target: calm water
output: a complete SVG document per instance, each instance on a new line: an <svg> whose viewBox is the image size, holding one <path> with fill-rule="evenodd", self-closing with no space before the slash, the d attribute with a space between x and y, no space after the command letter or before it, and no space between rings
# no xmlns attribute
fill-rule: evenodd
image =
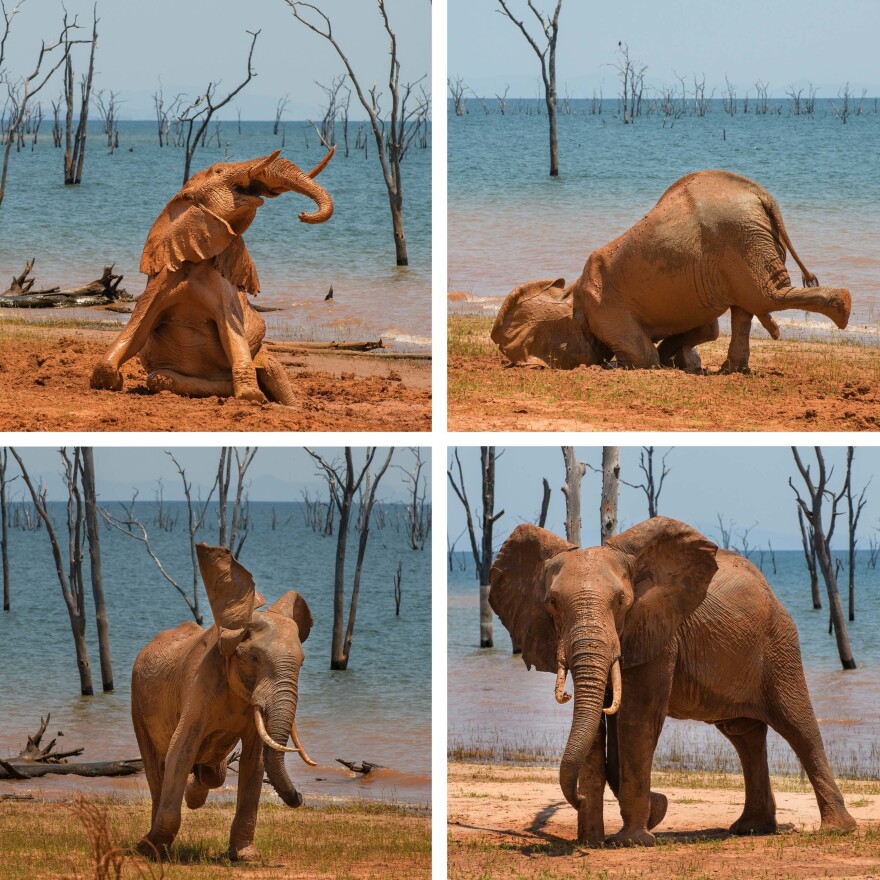
<svg viewBox="0 0 880 880"><path fill-rule="evenodd" d="M473 563L457 552L453 572L448 573L448 622L449 742L454 747L487 749L497 760L513 752L528 752L549 763L557 763L566 743L573 705L558 706L554 697L554 675L526 670L521 657L511 655L509 635L496 617L494 627L495 649L479 650L478 588L473 576ZM876 746L880 730L880 571L866 567L870 554L859 552L856 564L856 620L847 625L858 670L841 672L834 636L827 635L828 610L812 611L808 576L801 551L776 551L777 573L765 556L764 575L797 624L811 698L835 772L880 777L880 752ZM658 758L663 765L706 766L740 770L735 752L724 737L708 724L667 719L658 748ZM771 731L769 741L771 765L780 772L797 772L799 764L789 746ZM842 590L846 590L845 554L840 554L845 565L838 578Z"/></svg>
<svg viewBox="0 0 880 880"><path fill-rule="evenodd" d="M328 223L312 226L301 223L297 215L313 203L293 192L266 203L244 237L260 276L262 290L256 302L285 309L267 316L272 330L310 339L378 335L404 346L424 347L430 344L431 150L412 146L402 166L410 267L396 268L387 195L371 133L368 158L354 149L346 160L341 147L318 181L334 196L335 213ZM35 275L38 287L72 287L98 277L104 264L114 261L130 294L140 294L147 279L137 271L146 235L160 210L182 185L183 151L173 147L159 148L154 122L120 122L119 151L110 156L100 133L91 126L82 185L64 187L62 150L53 149L50 123L44 122L38 148L12 155L8 188L0 213L0 270L4 279L18 273L29 258L36 257ZM195 152L193 172L226 158L235 161L259 157L281 147L281 135L272 136L272 123L244 122L239 136L235 122L222 123L220 147L214 142ZM309 171L325 153L308 122L288 122L284 156ZM336 296L327 305L322 301L332 282ZM357 125L348 132L353 145Z"/></svg>
<svg viewBox="0 0 880 880"><path fill-rule="evenodd" d="M304 746L320 767L308 768L295 756L287 756L292 778L309 794L361 795L425 802L430 798L431 691L430 686L430 540L423 551L410 550L400 526L401 507L385 507L385 528L372 527L364 567L349 670L329 671L335 538L322 536L305 525L302 504L251 503L252 529L239 559L253 573L258 589L270 604L289 588L299 589L309 604L316 623L304 647L306 659L300 679L297 724ZM10 531L12 612L0 615L0 756L16 754L47 711L52 711L51 731L64 730L67 747L86 746L83 761L135 757L138 751L130 719L130 670L136 653L158 632L191 618L179 595L161 577L141 544L102 526L102 557L116 688L114 693L81 698L69 625L45 532ZM183 586L191 577L185 504L168 504L179 520L171 533L153 524L153 503L144 501L136 507L166 568ZM360 780L348 778L348 772L334 763L336 758L373 761L389 768ZM89 609L89 653L96 690L101 688L93 610ZM395 617L393 579L399 561L403 563L401 616ZM217 541L216 516L209 515L200 540ZM52 505L57 527L66 534L64 507ZM353 570L357 547L357 532L351 532L348 557ZM63 787L60 776L27 786ZM211 613L202 587L201 598L207 624ZM72 778L74 785L93 787L96 782ZM138 776L134 786L146 791L144 776ZM271 528L273 506L277 517L276 529ZM107 503L109 510L119 513L118 505Z"/></svg>
<svg viewBox="0 0 880 880"><path fill-rule="evenodd" d="M790 236L801 259L823 284L849 287L853 296L852 332L858 324L877 325L880 312L880 256L875 245L880 233L880 177L876 170L880 117L872 98L864 102L862 115L850 117L846 125L835 119L831 100L818 101L814 117L790 115L787 100L770 102L783 107L781 114L727 116L716 99L706 117L641 117L635 125L624 125L614 114L616 101L605 101L602 115L590 115L587 101L572 101L573 114L559 116L560 178L548 177L547 116L524 113L527 102L513 102L504 117L495 110L487 116L476 102L469 102L469 115L457 117L448 109L449 170L448 289L469 292L475 301L454 308L494 313L504 295L525 280L564 276L569 282L577 279L590 252L626 230L647 213L668 186L689 171L718 167L744 174L765 186L779 202ZM806 320L800 312L781 315L793 327ZM837 332L826 318L810 316L817 326ZM801 274L791 258L788 265L796 284Z"/></svg>

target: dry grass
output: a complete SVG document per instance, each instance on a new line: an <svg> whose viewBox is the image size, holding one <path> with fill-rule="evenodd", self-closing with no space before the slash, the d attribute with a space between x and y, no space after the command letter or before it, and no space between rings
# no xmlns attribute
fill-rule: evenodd
<svg viewBox="0 0 880 880"><path fill-rule="evenodd" d="M848 341L752 340L752 376L716 374L724 360L729 339L723 338L699 348L708 375L694 376L675 370L607 370L595 367L564 371L504 367L502 357L489 338L492 318L464 315L448 319L449 383L449 429L454 430L875 430L880 429L880 402L876 390L880 384L880 350Z"/></svg>
<svg viewBox="0 0 880 880"><path fill-rule="evenodd" d="M230 804L207 805L194 813L185 809L181 831L173 847L171 860L160 869L136 854L133 847L149 827L150 809L149 802L122 802L109 799L91 799L71 805L44 801L0 802L0 877L4 880L39 880L43 878L85 878L99 880L127 880L142 877L169 880L207 880L218 877L261 878L332 878L336 880L351 878L430 878L431 852L430 816L425 812L392 805L365 802L294 810L271 804L261 804L255 843L263 858L262 863L233 866L225 856L234 807Z"/></svg>

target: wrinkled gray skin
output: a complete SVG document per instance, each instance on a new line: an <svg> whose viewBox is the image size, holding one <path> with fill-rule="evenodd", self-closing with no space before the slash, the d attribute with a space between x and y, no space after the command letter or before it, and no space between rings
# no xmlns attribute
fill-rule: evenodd
<svg viewBox="0 0 880 880"><path fill-rule="evenodd" d="M762 186L742 176L719 169L692 173L673 184L640 222L611 242L591 254L578 281L567 287L563 278L523 283L506 297L490 335L512 364L571 369L616 358L619 365L637 368L673 366L692 372L702 371L696 345L719 338L718 317L731 310L731 340L723 372L748 372L750 326L755 315L775 340L781 334L770 312L793 309L827 315L840 328L847 327L852 298L845 288L822 287L797 256L786 231L777 202ZM784 263L787 248L803 273L804 288L793 288Z"/></svg>
<svg viewBox="0 0 880 880"><path fill-rule="evenodd" d="M545 530L527 523L517 527L501 548L491 570L490 603L519 646L526 666L557 674L557 699L562 703L565 674L572 673L574 705L570 734L560 763L559 782L565 798L578 812L578 840L596 846L604 839L603 796L606 780L619 801L623 827L607 841L619 845L654 845L652 829L664 819L668 800L650 789L653 754L666 717L700 720L715 725L734 745L742 763L746 790L744 810L730 830L738 835L776 831L776 810L767 766L766 736L769 725L788 741L813 784L824 830L850 831L856 827L831 773L803 674L796 627L759 571L740 555L722 550L686 524L657 516L620 534L601 547L580 549Z"/></svg>
<svg viewBox="0 0 880 880"><path fill-rule="evenodd" d="M303 800L286 771L283 751L264 743L256 727L254 710L259 710L269 737L279 746L285 747L291 734L297 742L295 727L299 673L304 657L302 648L313 622L307 604L296 591L289 591L264 611L253 610L265 601L255 591L253 579L225 548L199 544L198 551L200 567L216 623L205 630L191 621L159 634L137 655L132 674L132 720L144 763L152 800L151 831L138 843L139 852L150 857L164 858L180 827L182 799L192 810L204 805L210 789L222 786L226 776L226 759L241 740L236 810L230 833L229 858L250 861L258 856L253 840L264 770L283 803L298 808Z"/></svg>

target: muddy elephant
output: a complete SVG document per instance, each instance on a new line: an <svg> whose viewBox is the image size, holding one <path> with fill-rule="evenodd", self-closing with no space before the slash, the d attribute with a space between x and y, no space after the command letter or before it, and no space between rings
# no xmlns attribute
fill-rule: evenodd
<svg viewBox="0 0 880 880"><path fill-rule="evenodd" d="M733 834L768 833L776 829L776 809L769 776L766 743L768 726L786 739L801 762L814 789L824 829L847 831L856 828L830 770L806 685L795 625L757 568L738 554L720 549L687 524L659 516L632 527L600 547L582 549L531 523L518 526L502 546L491 569L490 604L521 649L526 666L556 674L556 699L565 703L565 676L571 672L574 695L573 720L558 774L564 798L578 811L578 840L596 846L604 840L603 795L606 780L619 802L623 827L607 841L619 845L654 845L652 831L664 818L668 800L650 789L653 755L665 718L692 719L715 725L732 743L742 764L746 788L743 813L731 827Z"/></svg>
<svg viewBox="0 0 880 880"><path fill-rule="evenodd" d="M150 277L128 323L93 370L90 382L92 389L122 390L121 365L137 354L146 371L149 390L167 390L189 397L220 396L293 405L296 399L286 372L263 344L266 328L263 319L250 305L247 295L259 292L258 275L242 238L265 199L293 191L307 196L317 204L316 212L299 214L300 221L311 224L324 223L334 213L331 195L314 181L333 155L334 147L311 172L305 173L278 153L245 162L216 164L193 175L159 215L146 240L139 270Z"/></svg>
<svg viewBox="0 0 880 880"><path fill-rule="evenodd" d="M732 335L723 372L748 372L751 319L755 315L775 340L781 334L770 313L791 308L827 315L840 328L847 327L852 298L845 288L821 287L798 257L787 234L777 202L763 187L743 176L718 169L689 174L669 187L652 210L632 228L590 255L579 279L567 288L563 278L529 282L516 288L503 302L490 336L512 364L548 366L565 369L615 360L622 366L641 368L674 366L696 373L702 368L695 346L719 337L718 318L730 309ZM793 288L785 266L786 248L802 270L804 288Z"/></svg>
<svg viewBox="0 0 880 880"><path fill-rule="evenodd" d="M158 634L136 657L132 675L132 718L152 798L151 830L137 845L142 855L163 858L180 829L182 801L192 810L204 805L210 789L224 785L227 759L237 743L241 743L236 808L230 834L228 855L232 860L249 860L258 856L253 841L264 769L273 787L285 804L296 808L304 802L285 769L284 753L296 751L309 765L314 765L301 746L295 724L299 674L304 658L302 646L314 624L307 603L296 591L289 591L263 611L255 610L266 602L256 591L252 576L224 547L197 545L198 562L215 623L205 630L192 621ZM295 747L286 746L291 736Z"/></svg>

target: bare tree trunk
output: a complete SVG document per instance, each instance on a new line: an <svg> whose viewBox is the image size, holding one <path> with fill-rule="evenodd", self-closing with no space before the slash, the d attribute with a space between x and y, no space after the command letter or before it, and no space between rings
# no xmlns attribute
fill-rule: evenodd
<svg viewBox="0 0 880 880"><path fill-rule="evenodd" d="M543 477L543 495L538 524L541 528L545 527L551 494L551 489L547 479Z"/></svg>
<svg viewBox="0 0 880 880"><path fill-rule="evenodd" d="M618 497L620 466L620 448L607 446L603 448L602 463L602 471L603 477L600 516L601 542L603 546L608 540L617 534L618 518Z"/></svg>
<svg viewBox="0 0 880 880"><path fill-rule="evenodd" d="M96 497L93 452L92 447L82 447L82 482L85 507L85 522L89 549L92 592L95 606L102 682L103 692L113 691L114 687L109 632L109 625L103 588L101 557Z"/></svg>
<svg viewBox="0 0 880 880"><path fill-rule="evenodd" d="M811 533L804 524L803 513L800 507L798 509L798 516L802 539L802 543L807 567L810 575L811 587L812 606L814 610L820 610L822 607L821 595L819 587L817 563L815 545Z"/></svg>
<svg viewBox="0 0 880 880"><path fill-rule="evenodd" d="M5 447L0 450L0 553L2 555L3 591L3 610L8 612L11 608L8 539L7 488L7 475L8 451Z"/></svg>
<svg viewBox="0 0 880 880"><path fill-rule="evenodd" d="M846 493L848 508L848 620L855 621L855 602L854 585L855 571L856 533L859 519L866 502L865 495L868 485L863 488L858 498L854 500L852 488L852 463L854 455L854 447L850 446L847 451Z"/></svg>
<svg viewBox="0 0 880 880"><path fill-rule="evenodd" d="M562 452L565 465L566 477L562 490L566 500L566 518L565 522L566 538L569 542L579 547L581 543L582 522L581 517L581 482L586 472L586 465L576 459L574 447L562 447Z"/></svg>

